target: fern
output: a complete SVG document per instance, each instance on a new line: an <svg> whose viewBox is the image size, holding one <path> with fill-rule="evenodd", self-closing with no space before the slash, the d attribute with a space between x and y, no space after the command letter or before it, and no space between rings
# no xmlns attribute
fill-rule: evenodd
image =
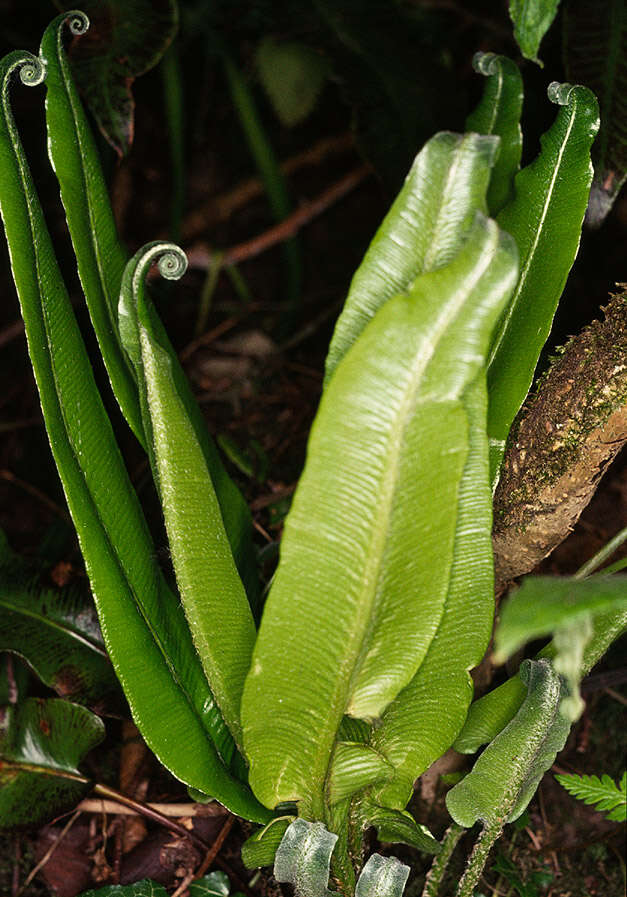
<svg viewBox="0 0 627 897"><path fill-rule="evenodd" d="M600 778L594 775L556 775L556 780L574 796L589 805L597 805L596 810L605 812L607 819L622 822L626 821L627 815L627 772L624 772L618 786L606 773Z"/></svg>

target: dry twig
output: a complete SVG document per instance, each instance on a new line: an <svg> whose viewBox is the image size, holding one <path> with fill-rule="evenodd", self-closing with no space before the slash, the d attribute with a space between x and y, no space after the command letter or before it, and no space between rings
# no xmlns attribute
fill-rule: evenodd
<svg viewBox="0 0 627 897"><path fill-rule="evenodd" d="M348 174L325 190L316 198L303 204L281 222L255 237L225 250L221 255L221 266L235 265L254 257L280 243L284 242L292 237L306 224L324 212L328 208L351 191L367 177L372 171L369 166L363 165ZM206 270L211 263L213 255L205 244L197 244L187 251L190 268Z"/></svg>
<svg viewBox="0 0 627 897"><path fill-rule="evenodd" d="M81 810L77 809L72 815L60 833L58 837L46 852L39 862L35 865L26 878L23 884L16 893L14 897L20 897L32 881L37 873L47 864L52 856L68 833L70 829L81 814Z"/></svg>

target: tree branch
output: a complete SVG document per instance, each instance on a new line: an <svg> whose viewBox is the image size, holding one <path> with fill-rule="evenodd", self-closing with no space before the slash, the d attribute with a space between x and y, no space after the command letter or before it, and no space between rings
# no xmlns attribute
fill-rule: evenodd
<svg viewBox="0 0 627 897"><path fill-rule="evenodd" d="M622 292L613 296L605 310L605 321L594 322L566 344L523 407L510 435L501 477L495 496L493 537L497 595L501 594L510 580L530 571L568 535L594 493L603 474L627 440L627 287L621 284Z"/></svg>

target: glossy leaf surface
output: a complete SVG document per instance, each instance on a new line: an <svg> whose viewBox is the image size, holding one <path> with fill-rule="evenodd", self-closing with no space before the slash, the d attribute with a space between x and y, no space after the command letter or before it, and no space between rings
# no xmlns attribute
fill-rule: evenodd
<svg viewBox="0 0 627 897"><path fill-rule="evenodd" d="M230 883L227 875L220 870L216 870L190 883L189 888L189 897L227 897L230 893Z"/></svg>
<svg viewBox="0 0 627 897"><path fill-rule="evenodd" d="M491 539L492 503L488 464L488 449L485 427L487 402L484 372L467 389L462 399L468 418L468 452L459 491L453 561L444 608L437 635L416 675L385 712L380 724L373 730L370 743L396 768L392 781L374 789L376 802L399 809L405 807L411 795L415 779L449 748L463 726L473 693L473 685L468 671L480 662L490 638L494 605L492 548Z"/></svg>
<svg viewBox="0 0 627 897"><path fill-rule="evenodd" d="M134 370L122 346L118 323L118 302L122 277L128 256L118 237L100 161L90 127L77 92L63 44L67 29L77 36L77 42L89 40L88 23L84 15L78 14L58 16L45 31L40 52L46 66L46 116L49 156L58 181L78 266L79 274L93 325L116 398L129 425L141 443L147 448L147 438L143 430L138 387ZM176 384L202 448L219 499L226 528L237 562L253 604L256 600L257 584L252 556L250 512L239 491L227 474L176 355L158 317L153 312L153 324L163 346L169 354Z"/></svg>
<svg viewBox="0 0 627 897"><path fill-rule="evenodd" d="M175 0L83 0L80 6L92 22L89 39L72 44L71 61L73 74L82 93L104 136L120 156L126 155L132 145L134 133L134 103L131 87L135 78L151 69L159 60L175 36L178 25L178 6ZM59 9L74 10L75 4L70 0L54 0Z"/></svg>
<svg viewBox="0 0 627 897"><path fill-rule="evenodd" d="M498 224L515 238L520 254L520 273L518 283L493 338L488 369L488 432L491 444L491 471L494 476L499 469L509 429L531 385L538 358L549 333L557 305L578 249L583 218L587 203L592 174L590 147L600 125L596 98L587 88L554 83L549 86L549 97L560 106L553 125L541 138L542 152L531 164L520 171L515 179L515 196L498 215Z"/></svg>
<svg viewBox="0 0 627 897"><path fill-rule="evenodd" d="M365 719L377 718L415 674L436 635L446 601L459 507L458 493L468 452L468 419L462 396L481 369L491 330L511 290L516 274L516 254L511 239L480 214L463 249L448 267L419 278L410 291L387 302L341 362L326 390L310 438L307 461L286 526L279 567L266 606L242 702L245 748L251 764L251 782L256 794L269 808L284 800L301 800L317 814L336 736L344 714Z"/></svg>
<svg viewBox="0 0 627 897"><path fill-rule="evenodd" d="M160 269L167 277L178 278L184 271L188 262L181 250L171 244L154 243L138 251L125 269L120 300L120 330L126 348L145 392L145 405L142 410L158 477L159 488L173 563L183 606L205 672L221 712L235 740L241 745L239 705L255 637L255 626L244 588L238 575L225 531L220 508L203 453L175 384L168 352L160 344L148 311L145 278L153 262L159 260Z"/></svg>
<svg viewBox="0 0 627 897"><path fill-rule="evenodd" d="M219 717L177 599L167 587L156 562L156 552L99 395L88 358L58 266L42 212L14 124L8 100L9 78L17 70L27 83L39 83L43 74L41 61L29 54L13 53L0 63L2 114L0 121L0 164L4 175L0 204L17 289L48 436L85 560L107 648L138 726L155 755L181 780L226 802L235 811L261 822L267 817L244 785L230 776L222 762L228 763L233 749L229 736Z"/></svg>
<svg viewBox="0 0 627 897"><path fill-rule="evenodd" d="M488 211L495 216L512 196L514 176L519 169L522 150L522 133L520 125L523 95L522 79L517 65L507 57L490 53L476 53L473 59L473 69L486 77L482 99L476 109L466 118L466 130L485 135L497 135L500 139L498 154L491 173L487 196Z"/></svg>
<svg viewBox="0 0 627 897"><path fill-rule="evenodd" d="M528 688L528 694L516 716L485 750L476 762L471 772L447 794L446 805L454 820L468 829L480 819L487 826L501 821L513 822L524 812L544 773L553 764L556 754L563 748L571 726L559 712L561 689L560 680L548 660L524 662L521 673Z"/></svg>
<svg viewBox="0 0 627 897"><path fill-rule="evenodd" d="M527 642L551 634L561 627L605 612L627 610L627 577L618 575L611 577L593 577L586 580L576 580L569 578L545 577L526 577L519 588L503 606L499 624L495 633L495 660L502 663Z"/></svg>
<svg viewBox="0 0 627 897"><path fill-rule="evenodd" d="M146 879L145 880L125 885L110 885L83 893L80 897L167 897L167 892L162 885L154 881ZM218 871L214 871L205 876L190 883L188 889L190 897L227 897L231 892L229 880L225 873Z"/></svg>
<svg viewBox="0 0 627 897"><path fill-rule="evenodd" d="M79 275L100 349L114 392L126 419L139 441L145 445L137 388L133 371L122 348L117 325L117 304L122 276L128 254L119 240L95 142L71 73L69 62L63 45L67 32L75 36L75 42L86 41L89 22L83 13L58 16L47 28L41 43L40 54L46 68L46 117L49 157L60 187L61 197L77 260Z"/></svg>
<svg viewBox="0 0 627 897"><path fill-rule="evenodd" d="M559 0L510 0L509 5L510 16L514 25L514 35L524 57L542 65L537 55L540 43L555 18L559 4Z"/></svg>
<svg viewBox="0 0 627 897"><path fill-rule="evenodd" d="M84 708L63 700L29 698L20 704L0 708L0 828L9 828L42 823L71 807L88 791L91 783L80 774L78 766L85 754L103 739L105 731L100 719Z"/></svg>
<svg viewBox="0 0 627 897"><path fill-rule="evenodd" d="M416 158L403 187L377 232L353 278L343 310L337 322L326 361L326 384L342 358L378 310L393 296L408 289L419 274L438 269L450 262L458 250L463 237L471 226L476 210L487 212L485 197L498 143L495 139L472 134L464 135L442 132L430 138Z"/></svg>
<svg viewBox="0 0 627 897"><path fill-rule="evenodd" d="M598 97L601 114L601 125L598 139L593 150L593 159L595 170L586 217L586 224L597 227L603 222L627 177L627 8L623 0L611 0L600 5L593 0L571 0L564 9L564 49L567 77L589 87Z"/></svg>
<svg viewBox="0 0 627 897"><path fill-rule="evenodd" d="M0 560L0 650L7 650L23 658L43 682L63 697L88 706L98 712L123 712L124 704L120 688L104 646L96 614L89 593L76 587L54 588L43 583L42 570L8 551Z"/></svg>
<svg viewBox="0 0 627 897"><path fill-rule="evenodd" d="M497 735L513 718L523 702L526 691L520 676L516 675L472 704L466 722L454 745L455 750L464 753L474 753L478 748L494 739ZM585 647L581 667L581 676L587 675L605 653L610 645L627 630L627 611L606 612L594 619L592 625L592 634ZM554 657L556 648L550 642L536 657Z"/></svg>

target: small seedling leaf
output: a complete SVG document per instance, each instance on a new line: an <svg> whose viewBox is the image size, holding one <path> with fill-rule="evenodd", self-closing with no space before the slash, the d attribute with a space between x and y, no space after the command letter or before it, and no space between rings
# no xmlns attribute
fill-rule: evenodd
<svg viewBox="0 0 627 897"><path fill-rule="evenodd" d="M167 892L163 886L151 880L146 879L131 884L121 885L122 884L104 886L104 887L83 892L79 897L167 897Z"/></svg>

